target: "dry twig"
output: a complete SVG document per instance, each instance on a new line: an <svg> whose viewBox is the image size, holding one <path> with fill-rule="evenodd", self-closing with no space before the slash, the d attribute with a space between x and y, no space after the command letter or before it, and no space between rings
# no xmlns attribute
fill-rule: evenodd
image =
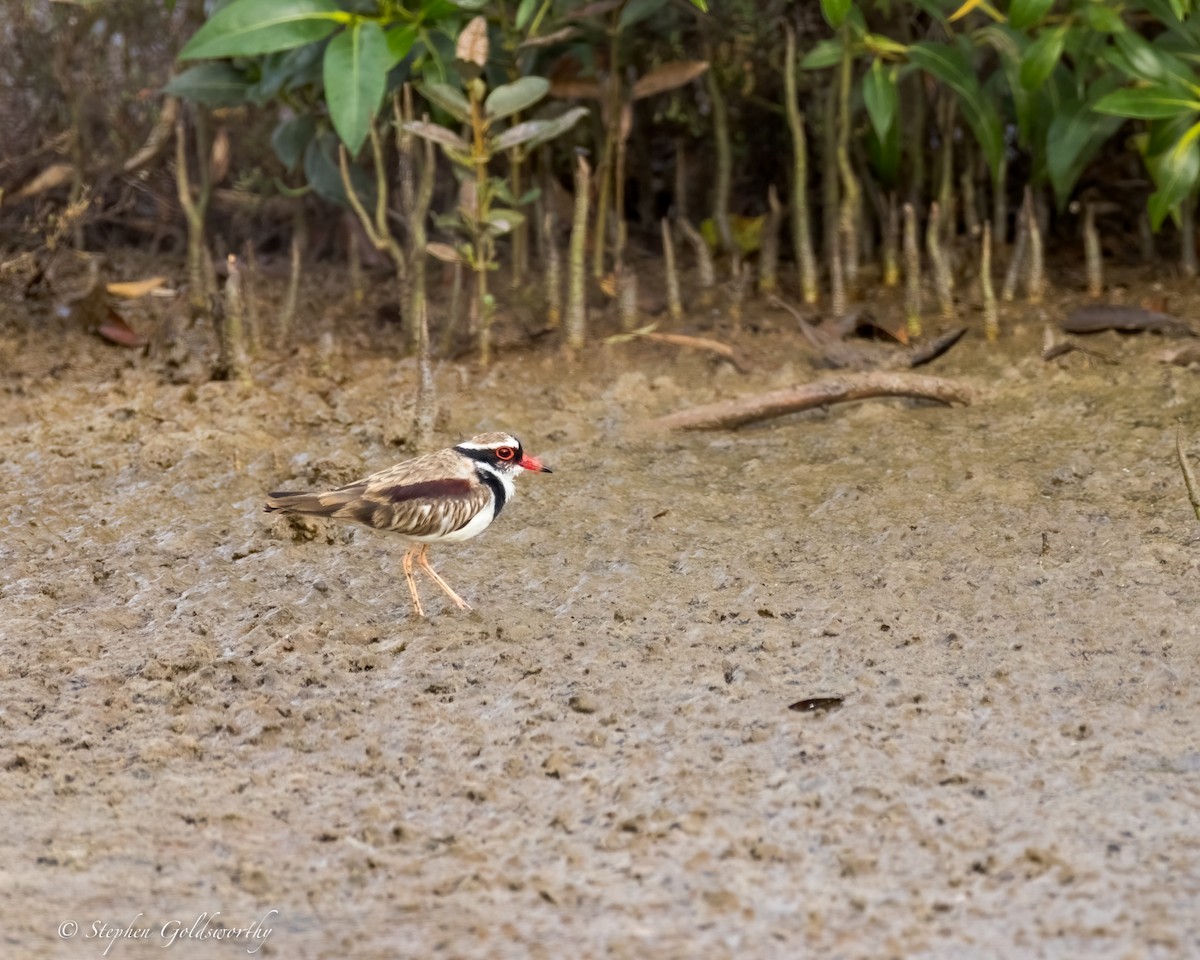
<svg viewBox="0 0 1200 960"><path fill-rule="evenodd" d="M866 373L841 375L794 387L705 405L658 418L650 422L651 428L677 430L726 429L834 403L884 396L901 396L934 400L946 404L969 404L974 398L974 391L962 384L940 378L912 374L874 371Z"/></svg>

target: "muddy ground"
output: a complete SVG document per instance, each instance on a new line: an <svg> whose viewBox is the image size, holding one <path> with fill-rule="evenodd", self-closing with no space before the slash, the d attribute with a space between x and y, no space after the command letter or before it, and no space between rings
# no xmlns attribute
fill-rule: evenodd
<svg viewBox="0 0 1200 960"><path fill-rule="evenodd" d="M814 378L810 351L784 315L747 307L746 374L703 354L643 343L598 349L572 369L549 344L504 353L490 371L441 365L439 442L510 429L557 472L519 478L517 498L484 537L432 552L437 568L476 608L461 614L426 581L427 621L413 619L399 566L404 544L368 530L319 525L307 531L261 513L265 490L340 483L403 458L413 366L393 360L394 332L347 333L348 307L309 318L314 330L340 330L332 350L313 339L288 356L261 363L253 385L212 382L80 332L28 321L14 306L0 341L0 475L5 493L0 559L0 955L23 958L147 957L560 958L1175 958L1200 956L1200 536L1174 456L1176 419L1200 460L1200 372L1159 362L1164 339L1103 334L1087 342L1119 364L1074 355L1043 362L1041 318L1009 319L998 347L972 335L929 371L977 386L982 399L968 409L889 399L842 405L732 432L652 436L637 429L648 416ZM788 705L810 697L844 697L840 709L800 714Z"/></svg>

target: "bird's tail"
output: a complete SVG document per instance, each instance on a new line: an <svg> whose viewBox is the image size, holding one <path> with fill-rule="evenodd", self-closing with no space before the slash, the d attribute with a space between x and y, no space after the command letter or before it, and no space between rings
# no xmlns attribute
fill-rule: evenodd
<svg viewBox="0 0 1200 960"><path fill-rule="evenodd" d="M329 517L345 504L341 498L331 497L327 494L310 493L274 492L269 494L265 506L265 512L269 513L278 512L285 515L305 515L321 517Z"/></svg>

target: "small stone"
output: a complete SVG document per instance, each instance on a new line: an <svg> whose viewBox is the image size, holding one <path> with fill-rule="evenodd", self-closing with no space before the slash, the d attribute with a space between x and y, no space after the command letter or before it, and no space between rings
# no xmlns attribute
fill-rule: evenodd
<svg viewBox="0 0 1200 960"><path fill-rule="evenodd" d="M599 701L595 697L588 693L575 694L569 699L568 704L573 711L583 714L592 714L597 712L600 707Z"/></svg>

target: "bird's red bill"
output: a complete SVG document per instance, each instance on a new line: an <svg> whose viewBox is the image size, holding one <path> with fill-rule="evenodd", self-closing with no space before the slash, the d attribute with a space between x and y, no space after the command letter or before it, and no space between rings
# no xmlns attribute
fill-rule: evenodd
<svg viewBox="0 0 1200 960"><path fill-rule="evenodd" d="M523 454L521 459L517 462L519 466L528 471L552 473L551 469L543 464L540 460L527 454Z"/></svg>

